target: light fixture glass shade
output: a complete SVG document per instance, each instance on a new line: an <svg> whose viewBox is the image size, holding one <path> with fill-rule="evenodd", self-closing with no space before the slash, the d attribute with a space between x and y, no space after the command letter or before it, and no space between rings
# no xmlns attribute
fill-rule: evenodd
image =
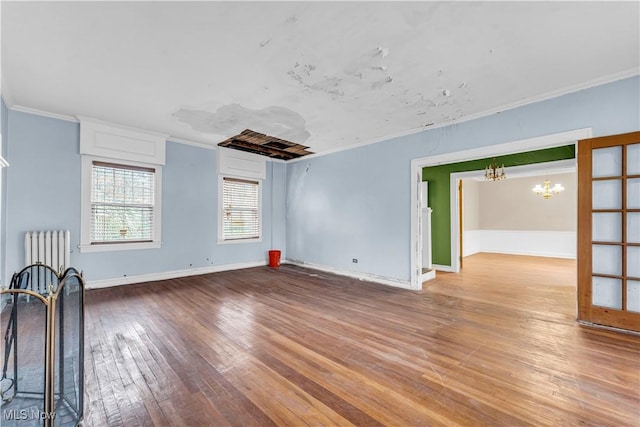
<svg viewBox="0 0 640 427"><path fill-rule="evenodd" d="M538 195L542 196L544 199L548 199L555 194L558 194L564 190L564 187L558 183L553 186L553 189L550 185L550 181L545 179L544 184L536 184L532 191Z"/></svg>

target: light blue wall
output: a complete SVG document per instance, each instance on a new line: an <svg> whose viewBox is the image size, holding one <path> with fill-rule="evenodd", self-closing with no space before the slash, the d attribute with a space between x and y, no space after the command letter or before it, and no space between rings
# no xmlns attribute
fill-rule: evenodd
<svg viewBox="0 0 640 427"><path fill-rule="evenodd" d="M24 233L29 230L70 229L72 238L71 264L84 271L88 281L192 269L213 266L266 260L272 242L284 249L285 235L285 164L267 162L267 177L263 186L263 242L255 243L217 245L218 179L216 168L216 151L172 142L167 142L166 163L163 169L162 214L162 248L156 249L93 253L80 253L77 247L80 237L80 195L81 157L79 153L79 124L17 111L8 110L8 123L10 134L8 146L8 173L6 249L6 264L5 277L23 266L24 258ZM272 230L272 210L275 217ZM272 198L273 182L276 189Z"/></svg>
<svg viewBox="0 0 640 427"><path fill-rule="evenodd" d="M418 158L488 146L577 129L591 127L595 137L640 130L640 79L638 76L514 109L478 119L315 158L301 160L287 165L287 259L359 273L364 273L404 281L410 281L410 160ZM352 263L352 258L358 258L358 264Z"/></svg>
<svg viewBox="0 0 640 427"><path fill-rule="evenodd" d="M5 264L6 232L6 210L7 202L6 198L7 190L7 181L6 177L7 171L4 167L0 172L2 174L1 178L0 199L0 284L4 285L4 273L6 270ZM1 114L0 121L2 140L2 149L0 154L5 160L7 157L8 125L8 110L3 99L0 99L0 108Z"/></svg>
<svg viewBox="0 0 640 427"><path fill-rule="evenodd" d="M266 260L266 253L270 248L281 249L286 259L408 282L410 275L410 163L412 159L503 143L591 126L595 137L640 130L640 78L634 77L471 121L444 127L332 154L285 164L269 162L263 196L264 240L260 243L217 245L217 198L216 151L171 142L167 142L167 165L163 168L162 249L80 254L78 249L80 226L80 165L78 124L2 108L2 128L5 156L11 165L6 172L2 218L7 223L2 232L0 262L6 262L4 280L23 265L23 237L25 231L37 229L70 229L73 242L72 264L85 271L88 280L98 280L211 266Z"/></svg>

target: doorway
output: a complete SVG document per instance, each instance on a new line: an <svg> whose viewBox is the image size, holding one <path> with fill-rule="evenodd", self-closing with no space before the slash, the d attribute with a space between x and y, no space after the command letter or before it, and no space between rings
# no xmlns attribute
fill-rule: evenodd
<svg viewBox="0 0 640 427"><path fill-rule="evenodd" d="M451 268L454 272L461 271L464 257L480 252L576 259L577 194L576 186L576 159L574 159L512 167L507 168L507 179L498 181L486 181L483 170L451 174L451 187L456 189L454 206L451 210L451 222L457 229L452 231L452 258L459 262ZM565 191L561 195L551 196L547 201L530 190L537 184L541 184L547 179L554 184L564 184Z"/></svg>
<svg viewBox="0 0 640 427"><path fill-rule="evenodd" d="M411 210L410 222L411 226L410 242L411 264L411 289L417 290L422 289L422 273L421 269L422 259L422 243L420 222L421 208L421 196L422 168L479 159L490 157L556 147L572 144L579 140L589 138L593 135L591 128L577 130L528 139L486 147L415 159L411 161ZM451 252L451 265L438 265L434 262L434 266L437 270L448 271L459 271L459 260L457 260L459 249L458 243L459 235L455 221L450 221L449 245ZM451 207L450 212L457 212L457 197L450 197ZM437 249L439 242L431 236L431 241L434 253ZM452 181L453 188L450 194L456 194L456 181Z"/></svg>

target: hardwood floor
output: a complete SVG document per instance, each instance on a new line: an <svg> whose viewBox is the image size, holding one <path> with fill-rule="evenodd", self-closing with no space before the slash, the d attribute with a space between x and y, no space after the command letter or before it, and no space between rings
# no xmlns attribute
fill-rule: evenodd
<svg viewBox="0 0 640 427"><path fill-rule="evenodd" d="M440 274L417 293L286 265L276 269L265 267L86 292L86 426L157 426L200 425L205 426L342 425L379 426L491 425L495 426L572 425L638 426L640 418L640 337L583 327L576 324L575 261L479 254L466 259L463 274Z"/></svg>

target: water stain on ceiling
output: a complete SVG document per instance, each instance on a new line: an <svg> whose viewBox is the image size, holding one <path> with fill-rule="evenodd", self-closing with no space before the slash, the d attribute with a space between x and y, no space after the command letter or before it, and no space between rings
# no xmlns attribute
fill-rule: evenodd
<svg viewBox="0 0 640 427"><path fill-rule="evenodd" d="M229 104L219 108L214 112L203 110L182 108L172 114L172 117L190 126L195 131L223 135L235 135L248 128L289 141L294 141L298 143L306 141L311 135L306 129L305 119L299 114L287 108L278 106L270 106L260 109L251 109L238 104Z"/></svg>
<svg viewBox="0 0 640 427"><path fill-rule="evenodd" d="M310 146L314 152L321 153L418 131L422 129L491 114L551 96L638 74L639 54L639 2L343 2L28 2L2 1L2 96L8 107L19 106L70 116L84 115L119 124L162 132L178 139L212 146L247 129Z"/></svg>

